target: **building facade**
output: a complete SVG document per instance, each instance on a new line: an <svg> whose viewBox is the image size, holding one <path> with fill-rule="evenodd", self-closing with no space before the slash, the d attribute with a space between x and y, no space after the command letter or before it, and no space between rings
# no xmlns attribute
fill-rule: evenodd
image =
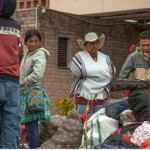
<svg viewBox="0 0 150 150"><path fill-rule="evenodd" d="M133 43L137 43L138 41L140 31L134 28L129 24L113 25L113 23L109 21L104 21L97 18L79 16L67 14L62 13L47 9L46 13L42 13L40 7L36 16L36 9L22 10L17 10L14 15L13 18L17 20L21 25L22 29L21 30L21 39L22 43L26 32L30 29L37 27L42 36L42 46L50 51L50 56L48 62L46 71L44 77L44 87L48 94L51 103L49 108L52 114L55 114L55 103L57 99L61 99L69 96L70 87L73 80L67 66L70 61L75 54L76 53L81 50L77 44L77 39L81 38L84 39L84 35L89 32L92 31L96 32L99 35L105 33L106 39L103 49L102 47L102 52L110 56L115 66L117 71L115 76L113 79L113 83L115 82L119 75L120 70L126 58L130 53L130 47ZM121 96L120 91L115 97L120 98Z"/></svg>
<svg viewBox="0 0 150 150"><path fill-rule="evenodd" d="M142 25L146 30L150 30L150 27L148 27L150 23L150 0L145 0L143 1L139 0L50 0L50 3L49 8L54 10L63 12L68 13L79 15L83 15L93 17L98 17L103 20L117 21L120 22L134 22L138 25ZM138 27L141 28L141 26Z"/></svg>
<svg viewBox="0 0 150 150"><path fill-rule="evenodd" d="M17 9L22 9L33 8L37 7L37 5L43 6L47 8L49 8L49 0L17 0Z"/></svg>
<svg viewBox="0 0 150 150"><path fill-rule="evenodd" d="M144 0L143 2L140 0L101 0L50 0L50 9L56 10L58 11L65 12L73 14L81 15L94 16L106 16L115 15L122 14L120 15L129 14L140 13L145 12L149 12L150 10L150 1L148 0Z"/></svg>

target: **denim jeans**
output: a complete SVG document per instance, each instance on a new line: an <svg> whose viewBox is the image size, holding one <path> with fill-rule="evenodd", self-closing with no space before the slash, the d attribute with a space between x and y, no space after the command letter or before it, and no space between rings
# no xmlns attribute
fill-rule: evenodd
<svg viewBox="0 0 150 150"><path fill-rule="evenodd" d="M92 115L93 114L98 111L102 108L102 105L93 105L91 110L90 113L89 117L88 117L89 119ZM86 113L86 107L87 105L78 104L77 107L77 112L78 110L79 114L83 115L81 114Z"/></svg>
<svg viewBox="0 0 150 150"><path fill-rule="evenodd" d="M38 128L38 120L33 121L29 122L26 124L26 128L27 134L29 138L29 148L31 149L35 149L39 147L40 145L39 133Z"/></svg>
<svg viewBox="0 0 150 150"><path fill-rule="evenodd" d="M112 101L112 103L110 103L111 108L110 106L109 108L106 112L106 115L111 118L118 120L119 120L119 118L122 112L128 109L130 109L129 106L128 102L127 101L128 97L124 97L124 98L117 100L114 99L114 105Z"/></svg>
<svg viewBox="0 0 150 150"><path fill-rule="evenodd" d="M20 124L20 118L21 100L21 92L20 88L19 83L7 80L1 80L0 78L0 108L1 126L1 130L0 135L1 139L0 140L0 148L5 149L16 149L17 147L17 139L21 131Z"/></svg>

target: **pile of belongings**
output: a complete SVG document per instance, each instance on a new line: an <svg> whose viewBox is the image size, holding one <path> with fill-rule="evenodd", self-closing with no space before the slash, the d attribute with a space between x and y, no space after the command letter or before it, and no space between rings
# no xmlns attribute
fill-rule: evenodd
<svg viewBox="0 0 150 150"><path fill-rule="evenodd" d="M127 109L121 112L121 114L119 110L120 115L116 114L118 118L118 120L115 119L107 116L106 114L107 114L106 108L103 108L91 116L87 122L87 138L85 142L84 143L84 149L133 149L150 148L150 124L148 121L142 122L138 122L135 117L133 113L130 109ZM112 100L111 102L111 106L109 106L109 108L114 107L112 104ZM111 111L114 109L109 109ZM115 102L116 104L116 100L114 100ZM125 102L123 99L123 103ZM114 110L116 113L115 108Z"/></svg>
<svg viewBox="0 0 150 150"><path fill-rule="evenodd" d="M150 80L130 79L119 79L117 82L116 86L118 91L123 90L128 90L130 91L128 95L129 96L118 100L116 99L110 99L105 101L103 105L103 108L99 110L99 111L91 116L87 122L87 136L85 141L84 142L84 147L82 148L91 149L150 149L150 108L150 94L149 90L150 86Z"/></svg>
<svg viewBox="0 0 150 150"><path fill-rule="evenodd" d="M112 132L110 136L101 144L96 145L94 148L95 149L150 149L150 122L146 121L142 123L141 122L137 122L123 126L114 132Z"/></svg>
<svg viewBox="0 0 150 150"><path fill-rule="evenodd" d="M150 94L150 79L118 79L116 83L116 90L127 90L129 91L128 98L128 103L130 108L135 116L136 120L140 122L149 121L150 121L150 98L149 100Z"/></svg>

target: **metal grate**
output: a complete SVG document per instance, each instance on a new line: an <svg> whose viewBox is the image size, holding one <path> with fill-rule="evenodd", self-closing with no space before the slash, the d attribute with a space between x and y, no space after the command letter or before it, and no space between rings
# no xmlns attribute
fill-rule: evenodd
<svg viewBox="0 0 150 150"><path fill-rule="evenodd" d="M61 67L67 67L67 39L65 38L58 38L58 66Z"/></svg>

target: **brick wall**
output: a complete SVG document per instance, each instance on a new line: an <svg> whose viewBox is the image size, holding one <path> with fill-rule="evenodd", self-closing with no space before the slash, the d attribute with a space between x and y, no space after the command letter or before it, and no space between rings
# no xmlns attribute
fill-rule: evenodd
<svg viewBox="0 0 150 150"><path fill-rule="evenodd" d="M106 41L104 47L102 48L102 52L110 56L117 70L117 72L113 79L113 83L117 79L121 68L127 56L130 52L129 49L132 43L138 43L139 31L131 27L131 25L104 26L96 25L82 21L61 13L55 11L49 10L43 15L39 9L38 12L38 28L43 38L42 42L42 46L49 50L51 55L48 61L45 75L45 79L44 86L47 92L51 102L50 110L53 115L55 112L55 100L60 99L58 98L68 97L72 81L72 78L69 71L66 69L60 69L57 67L58 57L57 59L58 51L58 36L60 35L69 36L70 38L69 59L70 61L76 52L81 51L77 44L76 40L79 38L83 38L86 33L90 31L93 31L99 34L104 33L106 37ZM35 9L29 10L18 11L14 14L14 18L19 21L22 27L21 37L23 40L24 35L27 30L35 27ZM74 16L90 22L99 23L103 23L107 24L112 22L106 21L102 21L97 18L82 17ZM120 92L115 97L121 97Z"/></svg>

